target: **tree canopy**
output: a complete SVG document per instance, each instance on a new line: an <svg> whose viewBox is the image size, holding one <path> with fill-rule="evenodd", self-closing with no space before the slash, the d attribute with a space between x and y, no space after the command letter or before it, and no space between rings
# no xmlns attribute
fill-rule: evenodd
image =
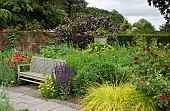
<svg viewBox="0 0 170 111"><path fill-rule="evenodd" d="M137 30L135 30L139 33L144 34L150 34L155 33L155 29L153 25L148 21L145 19L140 19L140 20L134 23L133 26L133 27L137 27Z"/></svg>
<svg viewBox="0 0 170 111"><path fill-rule="evenodd" d="M117 11L113 9L111 12L103 9L100 9L92 7L88 7L88 9L87 14L91 13L95 13L96 15L96 17L100 17L104 16L102 17L106 16L110 16L111 20L120 25L121 24L122 24L124 20L124 16Z"/></svg>
<svg viewBox="0 0 170 111"><path fill-rule="evenodd" d="M160 26L160 32L165 33L170 33L170 22L169 24L168 22Z"/></svg>
<svg viewBox="0 0 170 111"><path fill-rule="evenodd" d="M8 26L16 26L20 25L24 27L23 28L28 24L32 23L33 20L35 20L40 23L42 23L45 28L50 28L54 26L55 26L63 21L66 14L63 10L59 9L56 5L55 6L51 0L0 0L0 25L5 27Z"/></svg>
<svg viewBox="0 0 170 111"><path fill-rule="evenodd" d="M149 5L151 6L153 3L153 6L157 7L160 11L162 15L163 14L164 15L166 20L169 22L170 20L170 0L148 0Z"/></svg>

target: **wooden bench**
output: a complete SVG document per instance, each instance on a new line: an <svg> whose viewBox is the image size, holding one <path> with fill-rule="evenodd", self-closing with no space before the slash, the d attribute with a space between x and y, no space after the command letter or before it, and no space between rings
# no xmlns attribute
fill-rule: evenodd
<svg viewBox="0 0 170 111"><path fill-rule="evenodd" d="M38 84L40 84L40 81L43 79L45 79L46 75L51 76L52 73L54 73L54 69L57 64L67 63L66 62L65 60L55 59L48 58L38 57L33 56L30 64L24 64L18 65L18 80L22 80L35 83ZM30 70L27 72L23 72L21 71L21 67L26 66L29 65Z"/></svg>

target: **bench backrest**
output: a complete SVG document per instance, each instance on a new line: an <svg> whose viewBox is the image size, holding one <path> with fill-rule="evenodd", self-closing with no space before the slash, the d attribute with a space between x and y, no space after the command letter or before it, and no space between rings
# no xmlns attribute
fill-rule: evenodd
<svg viewBox="0 0 170 111"><path fill-rule="evenodd" d="M31 62L30 71L33 72L41 73L46 75L47 73L47 75L52 74L53 71L54 73L54 69L57 64L62 64L67 62L65 60L55 59L49 58L37 57L33 56Z"/></svg>

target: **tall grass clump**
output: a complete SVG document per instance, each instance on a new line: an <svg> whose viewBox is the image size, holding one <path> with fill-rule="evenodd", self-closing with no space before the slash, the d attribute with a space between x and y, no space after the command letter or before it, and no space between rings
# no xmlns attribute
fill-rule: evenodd
<svg viewBox="0 0 170 111"><path fill-rule="evenodd" d="M155 111L155 103L145 96L143 92L140 90L136 90L136 87L128 83L129 84L122 84L118 86L112 86L107 84L103 85L100 85L100 86L96 88L97 87L90 88L88 91L88 95L83 98L80 102L83 108L82 111Z"/></svg>
<svg viewBox="0 0 170 111"><path fill-rule="evenodd" d="M5 63L0 61L0 83L3 83L5 85L9 85L12 83L10 82L15 82L16 80L16 70Z"/></svg>

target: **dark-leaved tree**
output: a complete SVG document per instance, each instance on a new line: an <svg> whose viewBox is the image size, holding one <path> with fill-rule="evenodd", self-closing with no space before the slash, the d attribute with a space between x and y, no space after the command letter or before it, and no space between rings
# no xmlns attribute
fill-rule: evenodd
<svg viewBox="0 0 170 111"><path fill-rule="evenodd" d="M170 0L148 0L149 5L151 6L153 3L153 7L154 6L160 10L161 14L163 14L165 18L169 23L170 19Z"/></svg>

